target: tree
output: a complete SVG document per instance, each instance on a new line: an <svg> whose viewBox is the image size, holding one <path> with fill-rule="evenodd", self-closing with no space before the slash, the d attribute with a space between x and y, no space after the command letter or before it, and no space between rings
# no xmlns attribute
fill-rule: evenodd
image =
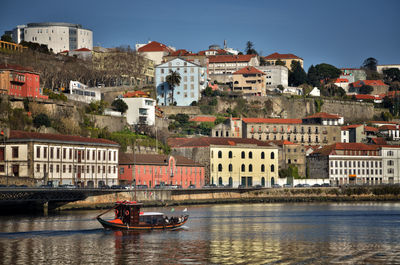
<svg viewBox="0 0 400 265"><path fill-rule="evenodd" d="M289 84L292 86L298 86L304 83L306 83L307 79L307 75L304 70L301 66L300 62L296 61L292 61L291 66L291 71L289 71L289 75L288 80L289 78Z"/></svg>
<svg viewBox="0 0 400 265"><path fill-rule="evenodd" d="M308 70L307 76L308 84L309 84L313 87L318 87L320 84L320 80L318 76L318 74L316 69L312 64Z"/></svg>
<svg viewBox="0 0 400 265"><path fill-rule="evenodd" d="M285 66L286 65L285 62L281 61L283 60L278 59L275 63L275 65Z"/></svg>
<svg viewBox="0 0 400 265"><path fill-rule="evenodd" d="M282 93L284 90L284 89L283 85L279 84L277 87Z"/></svg>
<svg viewBox="0 0 400 265"><path fill-rule="evenodd" d="M390 83L396 81L400 81L400 70L396 68L389 68L391 69L387 69L383 70L384 78L386 82Z"/></svg>
<svg viewBox="0 0 400 265"><path fill-rule="evenodd" d="M323 63L315 66L316 73L318 80L324 80L327 82L328 80L337 78L341 75L342 71L334 66L329 64Z"/></svg>
<svg viewBox="0 0 400 265"><path fill-rule="evenodd" d="M175 86L179 86L180 85L181 77L179 73L175 71L174 71L166 77L166 80L170 88L172 96L172 104L170 105L174 105L174 92Z"/></svg>
<svg viewBox="0 0 400 265"><path fill-rule="evenodd" d="M246 44L246 54L254 54L258 55L258 53L254 48L254 44L250 41L249 40Z"/></svg>
<svg viewBox="0 0 400 265"><path fill-rule="evenodd" d="M1 41L11 42L14 43L13 39L12 38L9 34L3 34L1 37Z"/></svg>
<svg viewBox="0 0 400 265"><path fill-rule="evenodd" d="M33 122L34 126L37 128L42 127L40 126L50 127L51 123L51 122L48 116L44 113L41 113L34 117Z"/></svg>
<svg viewBox="0 0 400 265"><path fill-rule="evenodd" d="M362 68L363 68L367 70L375 71L377 70L377 66L378 62L375 58L372 57L368 57L370 58L365 59L363 63Z"/></svg>
<svg viewBox="0 0 400 265"><path fill-rule="evenodd" d="M128 109L128 105L121 99L117 99L113 101L111 105L113 107L118 111L122 113L125 113Z"/></svg>
<svg viewBox="0 0 400 265"><path fill-rule="evenodd" d="M373 87L369 85L362 85L359 89L359 93L362 94L369 94L373 91Z"/></svg>

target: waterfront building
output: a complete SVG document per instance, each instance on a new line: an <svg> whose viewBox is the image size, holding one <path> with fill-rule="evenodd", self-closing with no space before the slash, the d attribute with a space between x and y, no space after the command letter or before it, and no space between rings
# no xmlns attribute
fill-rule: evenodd
<svg viewBox="0 0 400 265"><path fill-rule="evenodd" d="M194 102L198 102L201 96L201 91L206 88L207 80L207 68L181 58L176 58L156 66L155 76L157 99L159 105L175 105L175 101L177 106L189 106ZM172 90L167 82L167 76L173 72L178 72L181 78L179 87L178 85ZM174 102L171 102L173 98Z"/></svg>
<svg viewBox="0 0 400 265"><path fill-rule="evenodd" d="M131 125L135 125L139 124L151 126L155 125L155 111L156 101L148 96L146 93L139 91L129 92L123 95L123 98L120 98L127 104L128 108L126 114L127 123Z"/></svg>
<svg viewBox="0 0 400 265"><path fill-rule="evenodd" d="M48 97L44 95L42 90L40 87L40 78L39 73L34 72L33 69L28 68L16 65L4 64L0 66L0 93L18 97L25 97L43 99L47 99Z"/></svg>
<svg viewBox="0 0 400 265"><path fill-rule="evenodd" d="M11 130L11 131L6 130L5 138L0 143L0 175L32 179L39 184L47 183L47 181L52 181L55 186L63 184L68 184L77 185L83 187L100 187L106 185L118 184L118 176L117 172L118 162L118 151L119 145L115 142L104 139L97 139L66 135L56 134L49 134Z"/></svg>
<svg viewBox="0 0 400 265"><path fill-rule="evenodd" d="M265 96L266 90L266 74L252 66L247 66L233 73L233 84L232 88L234 92L239 92L244 95L255 96Z"/></svg>
<svg viewBox="0 0 400 265"><path fill-rule="evenodd" d="M270 187L277 182L278 174L278 148L270 144L253 139L201 137L199 138L171 138L168 142L172 150L172 154L178 154L194 160L199 163L205 165L205 173L206 183L222 186L236 187L240 186L247 187L259 185L265 187Z"/></svg>
<svg viewBox="0 0 400 265"><path fill-rule="evenodd" d="M286 67L290 70L292 70L291 67L292 60L293 61L298 61L301 65L302 68L303 66L303 59L293 54L280 54L276 52L274 53L264 57L265 60L267 64L274 65L276 65L277 60L278 61L282 61Z"/></svg>
<svg viewBox="0 0 400 265"><path fill-rule="evenodd" d="M399 177L400 155L400 146L390 145L368 145L361 143L337 143L316 150L307 157L307 162L310 173L310 178L320 178L329 179L332 185L344 185L348 184L367 185L390 184L395 184L400 183Z"/></svg>
<svg viewBox="0 0 400 265"><path fill-rule="evenodd" d="M136 154L120 153L119 162L119 180L121 184L130 185L145 185L149 188L155 188L156 186L173 185L180 186L183 188L193 187L198 188L204 186L204 177L205 171L203 166L190 159L180 156L173 156L154 154Z"/></svg>
<svg viewBox="0 0 400 265"><path fill-rule="evenodd" d="M73 50L83 48L93 49L93 32L88 29L84 29L81 24L76 24L56 22L47 22L45 23L29 23L26 25L18 25L12 32L12 39L17 43L24 41L37 43L47 45L49 50L51 50L56 53L67 50Z"/></svg>

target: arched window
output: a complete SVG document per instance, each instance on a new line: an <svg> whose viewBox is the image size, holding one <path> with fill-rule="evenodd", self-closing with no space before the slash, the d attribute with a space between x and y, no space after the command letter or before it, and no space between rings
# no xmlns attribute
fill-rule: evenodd
<svg viewBox="0 0 400 265"><path fill-rule="evenodd" d="M218 164L218 171L221 172L222 170L222 164Z"/></svg>
<svg viewBox="0 0 400 265"><path fill-rule="evenodd" d="M245 165L243 163L241 166L241 171L244 172L245 172Z"/></svg>
<svg viewBox="0 0 400 265"><path fill-rule="evenodd" d="M275 158L275 156L274 152L271 152L270 158L273 159Z"/></svg>
<svg viewBox="0 0 400 265"><path fill-rule="evenodd" d="M263 152L261 152L261 159L265 159L265 153Z"/></svg>
<svg viewBox="0 0 400 265"><path fill-rule="evenodd" d="M274 185L275 184L275 180L273 176L271 179L271 185Z"/></svg>
<svg viewBox="0 0 400 265"><path fill-rule="evenodd" d="M249 172L252 172L253 171L253 167L251 163L249 166Z"/></svg>
<svg viewBox="0 0 400 265"><path fill-rule="evenodd" d="M232 172L232 168L233 168L231 163L230 165L229 163L229 172Z"/></svg>
<svg viewBox="0 0 400 265"><path fill-rule="evenodd" d="M263 163L261 166L261 172L265 172L265 165Z"/></svg>
<svg viewBox="0 0 400 265"><path fill-rule="evenodd" d="M261 179L261 186L263 186L264 188L265 184L265 179L263 176Z"/></svg>
<svg viewBox="0 0 400 265"><path fill-rule="evenodd" d="M229 186L232 187L233 186L233 182L232 177L229 177Z"/></svg>
<svg viewBox="0 0 400 265"><path fill-rule="evenodd" d="M218 181L218 185L221 186L223 185L222 181L222 177L219 177Z"/></svg>
<svg viewBox="0 0 400 265"><path fill-rule="evenodd" d="M272 166L271 164L271 172L274 172L274 168L275 169L273 164Z"/></svg>
<svg viewBox="0 0 400 265"><path fill-rule="evenodd" d="M245 157L245 152L243 150L241 153L241 158L244 159Z"/></svg>
<svg viewBox="0 0 400 265"><path fill-rule="evenodd" d="M218 158L222 158L222 151L218 151Z"/></svg>
<svg viewBox="0 0 400 265"><path fill-rule="evenodd" d="M232 151L229 151L228 156L230 158L232 158Z"/></svg>
<svg viewBox="0 0 400 265"><path fill-rule="evenodd" d="M250 150L249 154L249 158L252 159L252 152Z"/></svg>

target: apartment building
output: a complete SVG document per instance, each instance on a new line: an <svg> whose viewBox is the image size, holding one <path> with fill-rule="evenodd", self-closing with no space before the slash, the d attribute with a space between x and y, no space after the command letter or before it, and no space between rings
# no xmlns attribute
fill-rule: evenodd
<svg viewBox="0 0 400 265"><path fill-rule="evenodd" d="M303 66L303 59L293 54L280 54L276 52L274 53L264 57L265 60L267 64L272 65L276 65L276 62L279 61L283 62L286 67L290 70L292 70L291 67L292 60L293 61L298 61L301 65L302 68Z"/></svg>
<svg viewBox="0 0 400 265"><path fill-rule="evenodd" d="M244 95L259 96L265 96L266 92L266 74L252 66L247 66L233 73L233 88L232 86L233 91L240 92Z"/></svg>
<svg viewBox="0 0 400 265"><path fill-rule="evenodd" d="M54 185L68 184L77 185L84 187L100 187L106 185L118 184L118 175L117 171L118 163L118 151L119 145L112 141L104 139L97 139L75 136L18 131L10 130L0 144L0 175L34 179L38 184L47 183L47 181L52 181Z"/></svg>

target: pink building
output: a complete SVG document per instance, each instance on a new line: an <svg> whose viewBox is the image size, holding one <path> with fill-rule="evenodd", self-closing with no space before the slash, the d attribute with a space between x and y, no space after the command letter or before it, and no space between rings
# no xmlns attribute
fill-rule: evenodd
<svg viewBox="0 0 400 265"><path fill-rule="evenodd" d="M135 154L119 153L119 172L118 176L120 184L128 185L135 184L135 178L137 185L146 185L150 188L153 188L157 185L179 185L183 188L187 188L191 185L194 185L197 189L205 185L205 180L204 176L205 172L204 167L194 161L182 156L174 156L150 154Z"/></svg>

